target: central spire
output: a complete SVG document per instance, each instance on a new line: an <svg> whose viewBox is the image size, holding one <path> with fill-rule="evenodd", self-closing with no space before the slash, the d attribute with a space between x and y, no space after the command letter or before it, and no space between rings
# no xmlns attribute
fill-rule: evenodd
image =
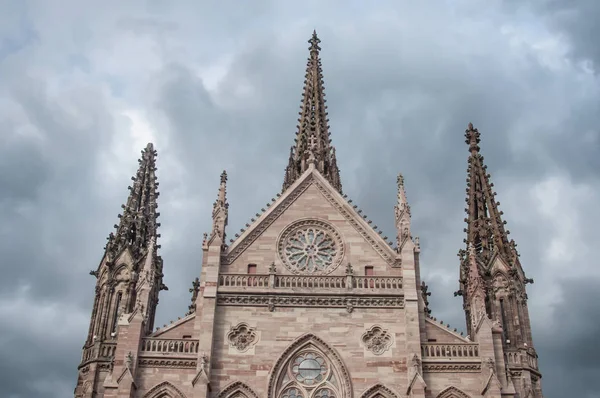
<svg viewBox="0 0 600 398"><path fill-rule="evenodd" d="M327 109L324 90L321 62L319 55L320 49L319 45L320 41L315 30L310 40L309 54L303 90L299 123L294 145L290 151L289 163L286 168L283 191L290 187L308 168L310 163L314 163L316 169L331 183L333 187L341 193L342 189L336 158L335 149L331 144L327 113Z"/></svg>

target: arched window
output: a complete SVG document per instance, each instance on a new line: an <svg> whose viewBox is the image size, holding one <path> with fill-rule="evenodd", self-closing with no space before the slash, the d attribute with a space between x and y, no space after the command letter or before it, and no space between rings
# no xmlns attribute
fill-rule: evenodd
<svg viewBox="0 0 600 398"><path fill-rule="evenodd" d="M155 386L146 393L143 397L146 398L186 398L184 394L177 388L172 384L166 381L161 383L160 383Z"/></svg>
<svg viewBox="0 0 600 398"><path fill-rule="evenodd" d="M386 387L381 384L377 384L366 390L362 395L361 398L398 398L398 395L393 392L393 391Z"/></svg>
<svg viewBox="0 0 600 398"><path fill-rule="evenodd" d="M244 383L238 381L233 383L232 383L225 387L217 396L217 398L258 398L258 397L251 388Z"/></svg>
<svg viewBox="0 0 600 398"><path fill-rule="evenodd" d="M459 389L453 386L450 386L440 392L437 396L437 398L470 398L468 395Z"/></svg>
<svg viewBox="0 0 600 398"><path fill-rule="evenodd" d="M312 334L308 334L299 338L286 349L275 365L269 381L268 398L344 398L352 396L350 378L348 372L339 355L323 341Z"/></svg>

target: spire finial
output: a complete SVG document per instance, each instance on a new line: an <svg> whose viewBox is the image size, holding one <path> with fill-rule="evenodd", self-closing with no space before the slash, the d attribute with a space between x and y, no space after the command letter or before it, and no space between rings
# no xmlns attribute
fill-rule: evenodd
<svg viewBox="0 0 600 398"><path fill-rule="evenodd" d="M308 168L312 161L314 166L329 182L333 187L341 193L342 189L337 162L331 142L327 114L327 109L324 90L321 62L319 55L320 49L319 45L320 41L315 30L310 39L309 56L306 69L299 122L294 146L286 169L283 187L284 191L292 185ZM314 158L308 158L309 151L313 153ZM309 140L313 141L312 145Z"/></svg>
<svg viewBox="0 0 600 398"><path fill-rule="evenodd" d="M397 182L399 190L404 187L404 178L402 174L403 173L399 173L397 177Z"/></svg>
<svg viewBox="0 0 600 398"><path fill-rule="evenodd" d="M479 145L478 145L480 141L480 134L476 128L474 128L472 123L469 123L466 131L465 132L465 136L466 140L465 141L469 146L469 151L472 153L478 153L480 149Z"/></svg>

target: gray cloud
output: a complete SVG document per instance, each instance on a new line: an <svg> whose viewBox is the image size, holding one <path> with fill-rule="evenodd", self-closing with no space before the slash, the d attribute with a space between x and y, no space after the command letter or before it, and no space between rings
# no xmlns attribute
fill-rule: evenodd
<svg viewBox="0 0 600 398"><path fill-rule="evenodd" d="M280 190L289 149L293 141L310 31L317 27L320 37L331 128L345 191L389 237L394 237L393 214L397 172L404 173L413 215L413 233L422 237L422 273L432 289L431 305L435 316L462 330L464 323L460 299L451 300L458 276L457 250L462 247L467 149L462 136L469 120L482 132L482 148L513 238L518 242L526 272L537 280L529 289L531 315L546 396L592 396L600 387L593 375L593 339L599 324L593 316L598 274L592 249L597 239L598 162L599 80L572 61L598 62L597 50L581 29L594 29L592 2L582 3L569 14L558 12L569 6L559 2L530 2L518 9L514 3L498 8L477 9L473 4L433 10L414 4L379 3L378 8L365 8L365 4L263 2L261 6L216 8L196 2L168 7L159 3L109 2L100 10L84 12L76 2L61 9L61 16L42 2L3 5L10 18L0 17L0 93L0 199L1 239L0 317L11 320L0 325L0 359L0 390L7 397L70 396L90 313L94 279L86 274L100 260L105 239L114 224L140 150L150 138L157 144L163 259L169 292L162 292L157 327L183 314L188 307L190 282L200 271L202 233L210 228L210 213L222 169L229 172L230 237ZM558 36L567 39L566 51L554 45Z"/></svg>

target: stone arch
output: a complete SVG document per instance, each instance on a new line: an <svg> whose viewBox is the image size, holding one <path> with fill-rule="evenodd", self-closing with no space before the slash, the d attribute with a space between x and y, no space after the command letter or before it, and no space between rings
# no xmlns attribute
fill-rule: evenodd
<svg viewBox="0 0 600 398"><path fill-rule="evenodd" d="M168 381L165 381L158 384L149 390L142 398L186 398L184 394L176 387Z"/></svg>
<svg viewBox="0 0 600 398"><path fill-rule="evenodd" d="M469 398L471 397L459 389L453 386L450 386L443 390L438 394L436 398Z"/></svg>
<svg viewBox="0 0 600 398"><path fill-rule="evenodd" d="M376 384L365 391L361 396L361 398L399 398L399 395L395 393L390 389L381 384Z"/></svg>
<svg viewBox="0 0 600 398"><path fill-rule="evenodd" d="M270 372L267 393L267 398L276 398L280 381L283 376L287 371L287 364L292 360L295 355L300 353L305 350L313 350L324 356L330 363L332 367L332 373L335 377L338 385L339 393L341 397L353 397L351 378L346 366L338 352L323 340L312 333L308 333L299 337L286 348L277 360Z"/></svg>
<svg viewBox="0 0 600 398"><path fill-rule="evenodd" d="M217 398L258 398L257 394L247 385L244 382L237 381L230 384L221 390L221 391L217 396Z"/></svg>

